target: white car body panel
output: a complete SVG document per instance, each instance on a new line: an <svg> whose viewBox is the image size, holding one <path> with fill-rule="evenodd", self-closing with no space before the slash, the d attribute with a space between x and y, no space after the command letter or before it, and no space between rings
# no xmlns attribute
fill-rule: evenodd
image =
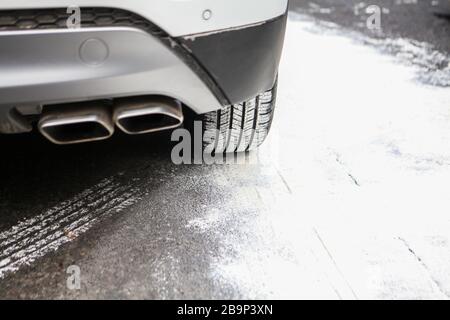
<svg viewBox="0 0 450 320"><path fill-rule="evenodd" d="M1 0L0 5L0 10L40 8L57 8L73 6L88 7L111 7L130 11L142 16L158 26L173 37L183 36L245 26L262 22L278 17L286 12L289 0ZM207 21L203 16L206 9L211 11L211 16Z"/></svg>

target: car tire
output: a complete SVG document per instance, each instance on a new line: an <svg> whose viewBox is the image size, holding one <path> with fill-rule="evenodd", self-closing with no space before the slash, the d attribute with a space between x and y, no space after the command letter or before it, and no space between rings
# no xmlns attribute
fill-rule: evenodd
<svg viewBox="0 0 450 320"><path fill-rule="evenodd" d="M273 88L253 98L242 103L226 107L220 110L208 113L202 115L203 127L203 147L205 152L216 153L228 153L243 152L257 149L265 140L269 133L273 119L276 101L277 87L276 83Z"/></svg>

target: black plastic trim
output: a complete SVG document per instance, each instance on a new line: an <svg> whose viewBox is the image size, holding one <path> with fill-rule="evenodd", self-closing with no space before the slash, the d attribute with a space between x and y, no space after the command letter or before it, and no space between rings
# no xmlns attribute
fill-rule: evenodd
<svg viewBox="0 0 450 320"><path fill-rule="evenodd" d="M204 68L218 85L226 96L231 104L239 103L253 98L259 94L272 88L276 80L283 47L287 20L287 13L277 18L258 25L204 35L197 35L179 38L177 39L196 59Z"/></svg>

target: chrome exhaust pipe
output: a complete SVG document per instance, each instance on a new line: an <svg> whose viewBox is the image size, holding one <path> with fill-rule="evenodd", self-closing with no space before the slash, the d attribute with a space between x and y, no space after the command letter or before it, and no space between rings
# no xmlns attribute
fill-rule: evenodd
<svg viewBox="0 0 450 320"><path fill-rule="evenodd" d="M131 135L148 133L171 129L180 126L184 120L181 103L173 99L157 97L135 97L129 98L118 99L115 103L113 118L117 126L126 133Z"/></svg>
<svg viewBox="0 0 450 320"><path fill-rule="evenodd" d="M114 124L109 110L102 103L96 102L90 102L86 103L81 103L66 105L51 106L46 108L38 124L38 129L47 139L56 144L62 145L79 143L102 140L111 137L114 132Z"/></svg>

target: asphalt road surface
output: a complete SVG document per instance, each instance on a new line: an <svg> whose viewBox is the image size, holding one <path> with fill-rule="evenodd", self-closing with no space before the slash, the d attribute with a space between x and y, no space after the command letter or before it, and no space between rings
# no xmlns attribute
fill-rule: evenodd
<svg viewBox="0 0 450 320"><path fill-rule="evenodd" d="M224 165L174 165L171 161L170 133L133 137L118 134L104 142L64 147L51 145L37 134L1 137L0 184L0 298L145 298L149 299L308 298L354 299L363 298L450 298L450 197L450 114L449 21L423 10L424 2L394 6L394 1L375 1L390 9L389 18L383 21L383 31L374 33L361 25L362 17L355 15L349 1L293 1L280 75L277 114L269 141L246 164ZM71 266L80 271L80 289L73 286Z"/></svg>
<svg viewBox="0 0 450 320"><path fill-rule="evenodd" d="M371 36L386 37L396 37L408 38L431 44L441 51L450 52L450 5L443 6L446 0L375 0L368 2L353 0L320 0L314 1L290 0L291 10L302 11L312 15L320 19L336 23L344 27L358 30ZM370 31L366 26L367 15L364 10L370 5L376 5L382 9L381 22L382 33L378 35ZM442 2L441 7L435 4Z"/></svg>

